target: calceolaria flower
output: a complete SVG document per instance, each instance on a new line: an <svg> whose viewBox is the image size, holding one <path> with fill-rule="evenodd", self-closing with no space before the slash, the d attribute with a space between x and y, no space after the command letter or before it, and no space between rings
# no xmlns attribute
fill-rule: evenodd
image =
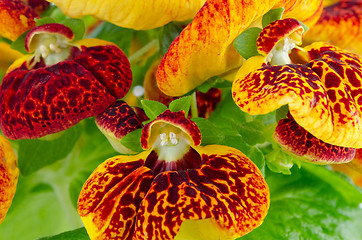
<svg viewBox="0 0 362 240"><path fill-rule="evenodd" d="M4 135L12 139L31 138L37 138L69 128L83 119L99 114L126 94L131 86L132 76L129 62L123 51L113 44L102 40L92 39L85 39L73 42L74 35L71 29L61 24L54 23L38 26L29 31L25 40L25 49L33 54L17 59L9 69L2 82L0 90L0 126Z"/></svg>
<svg viewBox="0 0 362 240"><path fill-rule="evenodd" d="M321 13L323 6L323 0L294 0L278 1L274 0L262 1L229 1L209 0L198 13L190 24L184 28L179 37L174 40L166 54L164 55L157 72L157 82L160 89L166 94L172 96L182 96L200 85L211 77L221 75L233 75L242 64L244 60L236 50L233 45L234 40L244 31L250 27L261 26L261 20L263 15L273 8L285 8L283 18L293 17L311 27L318 19Z"/></svg>
<svg viewBox="0 0 362 240"><path fill-rule="evenodd" d="M68 16L75 18L81 17L87 15L92 15L96 17L110 22L122 27L140 30L153 29L164 25L172 21L183 21L191 19L195 16L196 12L201 8L205 1L206 0L191 0L187 1L181 0L153 0L143 1L123 0L119 1L115 0L48 0L55 4Z"/></svg>
<svg viewBox="0 0 362 240"><path fill-rule="evenodd" d="M318 42L304 48L295 48L291 55L288 55L296 45L301 43L303 28L295 19L286 19L273 22L262 30L257 41L258 51L261 55L252 57L247 60L237 74L232 89L234 100L241 110L253 115L258 114L265 114L275 110L287 104L290 109L286 119L281 119L275 131L275 138L283 148L309 161L321 164L349 162L354 158L356 148L362 148L362 138L360 133L362 129L361 114L362 60L358 55L328 44Z"/></svg>
<svg viewBox="0 0 362 240"><path fill-rule="evenodd" d="M266 215L269 205L269 192L268 187L259 170L251 160L238 150L225 146L218 145L200 146L201 134L196 124L186 118L183 111L173 112L166 110L154 120L145 125L142 133L141 144L144 151L136 155L131 156L121 155L109 159L96 168L84 185L78 198L78 210L89 235L92 240L123 239L209 239L234 239L247 233L260 225Z"/></svg>
<svg viewBox="0 0 362 240"><path fill-rule="evenodd" d="M11 146L9 141L7 139L0 135L0 223L3 221L12 202L13 198L15 194L19 174L19 170L17 166L17 158Z"/></svg>

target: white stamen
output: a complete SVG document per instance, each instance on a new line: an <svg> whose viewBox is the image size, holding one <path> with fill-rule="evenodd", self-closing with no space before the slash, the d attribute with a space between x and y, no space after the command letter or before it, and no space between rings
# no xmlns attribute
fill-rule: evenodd
<svg viewBox="0 0 362 240"><path fill-rule="evenodd" d="M171 132L169 134L170 142L175 145L178 143L177 136L175 133Z"/></svg>
<svg viewBox="0 0 362 240"><path fill-rule="evenodd" d="M160 144L161 146L165 146L166 145L168 141L167 142L167 137L166 133L161 133L163 134L160 134L161 143Z"/></svg>

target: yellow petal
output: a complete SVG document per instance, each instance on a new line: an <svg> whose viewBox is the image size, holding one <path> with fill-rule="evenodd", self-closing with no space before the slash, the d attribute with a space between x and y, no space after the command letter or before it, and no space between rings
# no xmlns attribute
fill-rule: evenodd
<svg viewBox="0 0 362 240"><path fill-rule="evenodd" d="M362 21L362 6L361 1L341 1L337 3L324 8L321 16L319 20L305 35L305 43L311 43L317 41L321 41L328 42L332 44L351 51L362 56L362 31L361 27Z"/></svg>
<svg viewBox="0 0 362 240"><path fill-rule="evenodd" d="M0 68L2 71L6 71L13 61L22 56L23 55L19 52L15 50L10 48L10 45L4 42L0 42Z"/></svg>
<svg viewBox="0 0 362 240"><path fill-rule="evenodd" d="M0 223L3 221L10 206L14 197L18 180L19 170L17 166L17 159L15 154L11 146L9 141L7 139L0 135L0 194Z"/></svg>
<svg viewBox="0 0 362 240"><path fill-rule="evenodd" d="M285 12L285 16L292 15L298 12L299 20L305 20L313 16L318 16L319 7L322 1L318 0L306 1L308 0L276 1L272 0L266 1L229 1L209 0L193 19L192 23L187 26L175 40L170 47L167 53L163 58L157 72L157 81L160 89L169 96L180 96L190 91L211 77L225 73L239 67L243 63L242 59L233 46L233 40L245 30L255 21L272 8L286 6L299 6L295 8L289 7Z"/></svg>
<svg viewBox="0 0 362 240"><path fill-rule="evenodd" d="M182 21L192 19L196 13L201 7L204 4L205 0L149 0L145 1L125 0L121 1L113 0L52 0L48 1L55 4L67 15L74 18L81 17L87 15L91 15L110 22L122 27L140 30L146 30L162 26L172 21Z"/></svg>

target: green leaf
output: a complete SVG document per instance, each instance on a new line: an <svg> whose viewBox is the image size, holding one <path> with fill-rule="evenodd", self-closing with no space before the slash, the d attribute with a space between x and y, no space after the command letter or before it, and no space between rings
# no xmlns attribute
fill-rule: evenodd
<svg viewBox="0 0 362 240"><path fill-rule="evenodd" d="M323 167L311 164L308 164L307 170L303 164L301 170L294 166L291 170L292 174L288 176L267 171L266 180L269 186L271 198L271 204L267 215L262 225L245 236L238 239L243 240L286 239L329 239L333 240L348 239L362 239L362 209L358 206L358 202L361 202L361 193L358 194L354 188L353 195L349 195L349 191L355 187L342 178L336 177L334 172L328 170ZM341 186L338 191L332 186ZM320 174L325 175L324 180L319 177ZM353 203L347 198L355 198Z"/></svg>
<svg viewBox="0 0 362 240"><path fill-rule="evenodd" d="M144 129L138 129L129 133L121 139L121 144L135 152L139 152L143 151L142 147L141 146L141 142L142 130Z"/></svg>
<svg viewBox="0 0 362 240"><path fill-rule="evenodd" d="M265 157L262 151L256 147L251 147L247 149L249 150L243 153L248 157L248 158L254 162L254 163L259 169L262 173L264 177L265 175L265 167L266 163L265 161Z"/></svg>
<svg viewBox="0 0 362 240"><path fill-rule="evenodd" d="M20 172L24 175L28 175L36 171L57 161L66 157L72 150L80 135L82 130L80 126L77 125L73 127L60 133L61 135L57 138L53 140L29 139L19 140L19 146L18 161Z"/></svg>
<svg viewBox="0 0 362 240"><path fill-rule="evenodd" d="M96 38L112 42L122 49L124 53L128 56L131 45L132 39L134 35L135 30L120 27L108 22L104 22L92 31L92 32L88 37L92 38Z"/></svg>
<svg viewBox="0 0 362 240"><path fill-rule="evenodd" d="M224 136L223 132L216 127L213 123L208 120L204 118L192 118L191 120L195 122L199 128L200 129L202 138L201 145L206 145L217 144L221 142L224 138Z"/></svg>
<svg viewBox="0 0 362 240"><path fill-rule="evenodd" d="M14 41L13 40L12 44L9 46L13 49L18 51L23 54L30 54L26 51L25 46L25 39L27 34L30 30L26 32L21 35Z"/></svg>
<svg viewBox="0 0 362 240"><path fill-rule="evenodd" d="M231 88L232 84L232 82L226 80L218 76L214 76L216 77L212 77L196 88L200 91L200 92L205 93L211 89L209 88Z"/></svg>
<svg viewBox="0 0 362 240"><path fill-rule="evenodd" d="M58 235L53 236L49 237L40 238L37 240L88 240L90 239L85 228L84 227L82 228L76 229L72 231L65 232Z"/></svg>
<svg viewBox="0 0 362 240"><path fill-rule="evenodd" d="M162 55L165 55L174 39L181 33L182 29L183 28L179 25L173 22L170 22L170 23L164 26L163 25L162 31L160 37L161 51Z"/></svg>
<svg viewBox="0 0 362 240"><path fill-rule="evenodd" d="M150 100L141 100L141 103L143 107L143 109L150 120L153 120L167 109L167 107L163 104L159 102Z"/></svg>
<svg viewBox="0 0 362 240"><path fill-rule="evenodd" d="M309 27L302 22L300 21L298 21L302 26L304 29L304 33L308 31L309 29Z"/></svg>
<svg viewBox="0 0 362 240"><path fill-rule="evenodd" d="M272 22L281 19L284 11L284 8L278 8L276 9L272 9L265 14L263 15L262 20L262 27L264 28Z"/></svg>
<svg viewBox="0 0 362 240"><path fill-rule="evenodd" d="M234 46L239 53L243 58L247 59L254 56L260 55L257 50L257 47L256 42L258 37L262 30L262 29L255 27L247 29L238 36L234 41Z"/></svg>
<svg viewBox="0 0 362 240"><path fill-rule="evenodd" d="M74 38L73 41L77 41L78 40L83 39L83 38L85 34L85 25L83 21L84 20L78 19L68 18L60 22L59 23L64 25L68 27L72 30L74 34Z"/></svg>
<svg viewBox="0 0 362 240"><path fill-rule="evenodd" d="M55 19L51 17L44 17L42 18L37 19L37 18L34 19L36 23L36 26L39 26L52 23L56 23Z"/></svg>
<svg viewBox="0 0 362 240"><path fill-rule="evenodd" d="M266 155L266 163L269 169L274 172L279 173L286 174L284 175L289 175L291 174L290 170L293 166L294 165L293 161L293 157L285 153L279 148L278 148L276 149L275 149L270 153Z"/></svg>
<svg viewBox="0 0 362 240"><path fill-rule="evenodd" d="M264 143L266 140L264 135L265 133L264 129L264 125L261 122L257 121L251 121L253 122L242 123L244 124L239 124L237 128L238 132L242 135L246 143L247 143L252 146L253 146L259 143Z"/></svg>
<svg viewBox="0 0 362 240"><path fill-rule="evenodd" d="M191 101L191 96L185 96L187 97L182 97L177 99L173 101L169 104L169 108L171 112L178 112L182 110L186 111L185 112L185 116L188 116L188 113L190 109Z"/></svg>

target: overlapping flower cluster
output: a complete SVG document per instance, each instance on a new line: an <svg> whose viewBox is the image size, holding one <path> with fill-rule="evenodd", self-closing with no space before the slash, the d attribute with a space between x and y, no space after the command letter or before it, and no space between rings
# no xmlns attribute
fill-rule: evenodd
<svg viewBox="0 0 362 240"><path fill-rule="evenodd" d="M58 23L52 23L36 26L34 19L49 5L45 1L34 6L31 1L0 1L0 16L11 24L0 24L0 34L13 41L28 29L25 39L25 49L30 53L16 60L7 70L0 88L0 128L5 137L12 139L27 139L38 138L67 129L84 119L95 116L96 124L120 155L107 160L97 167L85 183L79 196L78 211L91 239L234 239L244 235L260 225L267 214L270 201L268 185L256 165L240 151L224 145L200 146L202 135L198 126L185 115L185 111L172 112L168 109L153 119L138 108L129 106L123 99L132 86L132 73L128 59L121 49L112 43L97 39L74 40L74 32L68 27ZM78 17L89 14L123 27L138 29L152 29L173 21L193 19L173 42L160 62L146 78L146 97L168 104L173 100L192 91L211 77L220 76L232 80L232 97L241 110L252 115L265 114L287 105L289 113L276 124L274 138L282 148L306 161L322 164L349 162L359 158L358 150L362 145L361 131L362 127L362 60L359 49L350 38L333 37L328 29L319 30L326 23L329 27L356 26L360 18L354 20L344 11L333 13L345 21L331 20L332 9L340 9L348 5L355 15L360 16L360 1L342 2L324 8L321 0L271 0L260 3L256 1L120 1L102 0L60 1L52 0L67 16ZM0 201L7 203L0 207L0 222L4 218L15 192L18 173L15 156L5 138L1 138L1 153L4 160L0 169ZM260 27L260 32L256 40L257 54L247 59L242 57L234 47L233 42L241 33L253 27ZM221 98L221 89L212 89L206 94L198 93L199 115L207 117ZM139 140L144 151L136 153L120 143L123 137L142 127L142 136ZM276 20L261 29L263 15L276 8L284 8L282 19ZM312 44L301 48L304 29L301 21L310 27L306 40ZM354 33L356 42L362 35L358 29ZM319 42L331 39L331 43Z"/></svg>

